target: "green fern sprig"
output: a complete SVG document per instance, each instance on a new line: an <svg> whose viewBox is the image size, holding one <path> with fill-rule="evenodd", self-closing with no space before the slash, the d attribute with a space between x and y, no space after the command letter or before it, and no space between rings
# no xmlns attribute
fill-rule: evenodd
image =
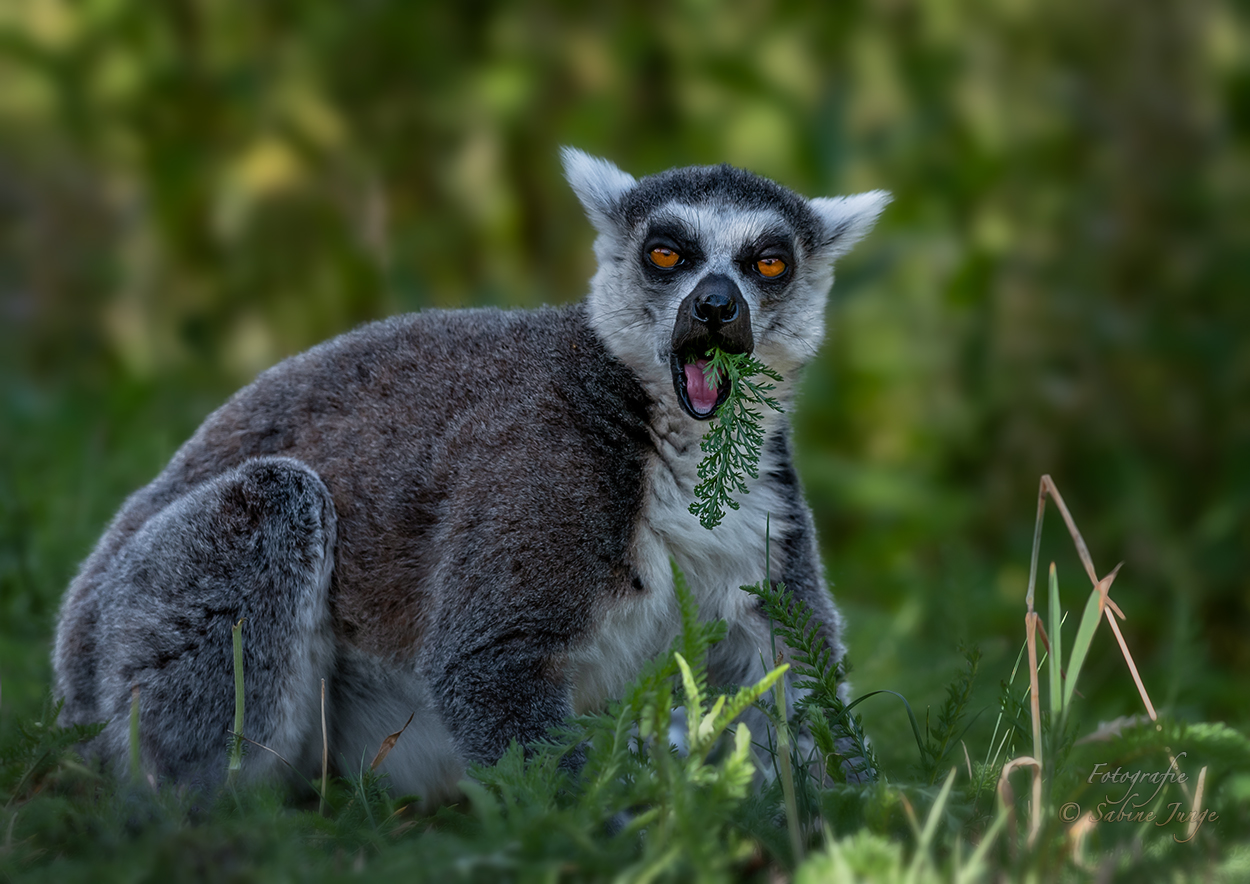
<svg viewBox="0 0 1250 884"><path fill-rule="evenodd" d="M828 731L828 738L821 747L826 756L836 740L850 739L852 748L851 757L861 759L867 771L879 770L879 766L863 731L860 717L851 714L851 704L844 703L837 690L846 675L845 661L833 659L833 652L820 632L821 622L805 602L792 596L781 583L765 583L741 587L746 592L759 597L761 611L773 621L775 632L787 646L797 679L792 688L808 692L794 704L799 718L809 723L815 720L818 745L823 731ZM837 756L847 755L835 749Z"/></svg>
<svg viewBox="0 0 1250 884"><path fill-rule="evenodd" d="M780 383L781 375L745 353L729 354L718 348L709 351L704 373L708 386L718 388L726 378L731 385L727 399L719 408L700 444L704 457L698 467L699 484L694 489L696 500L689 508L705 528L712 529L722 522L726 507L737 510L740 504L730 495L749 493L745 477L758 478L758 469L763 440L760 412L748 406L754 404L782 412L781 403L767 394L775 389L775 384L754 380L758 375Z"/></svg>
<svg viewBox="0 0 1250 884"><path fill-rule="evenodd" d="M779 666L768 672L758 683L742 687L732 695L720 694L705 713L703 698L696 684L696 675L681 654L675 652L674 659L680 670L685 694L688 729L689 759L695 763L702 763L720 736L737 717L771 689L773 684L784 675L789 665ZM749 740L749 731L745 731L745 736L740 733L738 739L739 744ZM739 728L742 732L746 726L739 724Z"/></svg>
<svg viewBox="0 0 1250 884"><path fill-rule="evenodd" d="M707 696L709 692L706 661L709 649L725 637L728 628L724 620L704 621L699 620L698 605L684 575L675 561L671 561L675 593L680 614L681 631L673 649L694 665L697 686L701 695Z"/></svg>
<svg viewBox="0 0 1250 884"><path fill-rule="evenodd" d="M928 714L925 721L926 743L922 758L925 777L930 785L934 785L947 768L942 764L953 747L958 742L966 729L963 725L975 680L978 672L981 655L979 648L964 648L966 666L947 687L947 698L938 714L935 726L931 727Z"/></svg>
<svg viewBox="0 0 1250 884"><path fill-rule="evenodd" d="M45 704L42 716L32 723L18 723L16 730L4 744L0 744L0 810L15 802L23 800L38 790L40 782L55 771L59 765L71 758L75 747L98 736L104 728L104 723L61 727L57 723L64 701Z"/></svg>
<svg viewBox="0 0 1250 884"><path fill-rule="evenodd" d="M832 651L819 631L821 625L810 606L790 594L782 583L770 585L758 584L743 587L744 590L760 598L762 610L773 620L776 632L790 649L792 658L795 662L795 672L802 680L796 682L793 687L811 692L805 701L819 700L823 705L833 708L834 702L841 702L837 694L838 686L845 675L842 662L834 662Z"/></svg>

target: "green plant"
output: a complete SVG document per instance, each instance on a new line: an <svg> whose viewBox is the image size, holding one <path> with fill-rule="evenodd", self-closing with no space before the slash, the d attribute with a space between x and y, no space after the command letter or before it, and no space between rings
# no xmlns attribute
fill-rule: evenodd
<svg viewBox="0 0 1250 884"><path fill-rule="evenodd" d="M35 724L19 724L0 747L0 882L255 878L329 881L360 874L419 881L570 880L670 881L781 878L922 884L940 881L1131 879L1147 862L1153 874L1180 876L1202 861L1211 880L1243 881L1250 868L1241 833L1250 829L1250 738L1227 725L1140 714L1082 732L1082 699L1074 680L1098 669L1098 629L1080 629L1065 658L1054 623L1063 619L1057 575L1050 579L1049 636L1039 618L1019 657L1003 688L1000 716L988 741L975 730L973 683L985 664L971 649L947 688L945 702L921 726L904 698L920 762L887 772L867 741L856 707L876 690L851 700L813 613L768 579L748 588L772 622L777 647L789 661L800 696L787 720L782 665L754 684L721 688L710 682L708 660L726 634L723 622L703 620L683 575L673 566L680 630L668 651L652 660L616 702L566 721L536 746L513 746L495 765L472 769L457 803L424 816L415 797L393 796L375 766L404 731L385 736L373 765L362 758L354 775L335 777L306 803L246 781L206 794L158 783L117 781L75 760L71 747L100 728L57 728L54 705ZM1174 768L1189 774L1126 807L1122 793L1090 775L1115 769L1159 771ZM874 782L845 782L848 758L855 774L873 768ZM1011 782L1020 768L1030 768L1029 788L1017 794ZM975 765L957 746L984 747L984 761ZM1035 702L1043 682L1058 673L1048 702ZM1061 819L1061 809L1080 804L1078 820ZM760 717L741 718L752 705L764 713ZM780 774L789 758L793 783ZM810 758L798 748L816 745Z"/></svg>
<svg viewBox="0 0 1250 884"><path fill-rule="evenodd" d="M879 766L863 730L861 717L851 715L852 707L868 696L847 704L843 699L839 689L847 671L845 661L833 661L832 651L820 633L820 624L809 606L789 594L784 585L767 581L742 588L759 598L761 611L772 620L775 632L789 650L798 679L793 688L806 693L795 704L797 723L808 728L826 760L825 767L827 774L836 781L845 781L847 774L842 762L854 765L852 772L870 777ZM849 740L854 752L850 755L839 748L838 743Z"/></svg>
<svg viewBox="0 0 1250 884"><path fill-rule="evenodd" d="M61 727L56 723L64 701L45 704L43 712L37 720L29 723L19 722L15 732L0 748L0 801L6 807L28 799L39 791L45 779L64 764L76 764L74 750L78 745L97 736L103 729L103 724L81 725Z"/></svg>
<svg viewBox="0 0 1250 884"><path fill-rule="evenodd" d="M973 686L978 672L981 656L979 648L964 648L965 667L947 688L947 696L932 727L927 714L925 725L925 740L921 757L923 776L930 785L935 784L941 773L947 769L946 764L951 753L961 741L971 722L965 723Z"/></svg>
<svg viewBox="0 0 1250 884"><path fill-rule="evenodd" d="M245 713L244 673L243 660L242 631L244 620L240 619L232 628L232 657L235 692L234 703L234 723L229 742L227 781L233 787L241 768L244 751L244 741L243 728Z"/></svg>
<svg viewBox="0 0 1250 884"><path fill-rule="evenodd" d="M700 444L704 456L698 467L699 484L694 488L696 500L689 508L705 528L712 529L721 523L726 507L736 510L741 506L731 495L749 493L745 477L757 478L763 435L760 412L748 407L753 404L781 411L780 403L767 395L776 385L751 379L760 376L779 382L782 376L746 353L729 354L718 348L711 348L703 371L710 388L719 388L725 381L731 385L727 397L717 410Z"/></svg>

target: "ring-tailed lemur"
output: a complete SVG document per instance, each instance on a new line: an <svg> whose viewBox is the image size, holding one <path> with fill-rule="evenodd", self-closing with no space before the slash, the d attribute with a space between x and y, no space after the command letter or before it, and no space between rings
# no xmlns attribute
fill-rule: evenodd
<svg viewBox="0 0 1250 884"><path fill-rule="evenodd" d="M679 628L670 559L682 568L706 618L726 619L729 636L713 649L709 672L721 684L760 678L769 627L742 587L765 574L765 516L771 517L771 574L817 612L830 645L841 655L841 623L822 576L812 519L791 462L788 422L768 412L759 478L716 530L706 530L690 512L702 433L727 391L708 386L700 370L708 346L753 354L785 377L774 395L788 405L799 373L822 341L833 260L868 231L889 198L884 192L808 200L756 175L727 166L681 168L636 180L606 161L566 148L565 173L597 231L598 269L585 302L557 309L427 311L370 324L279 363L213 413L151 484L131 495L69 588L61 610L54 659L63 723L107 722L95 748L122 770L128 765L129 709L138 690L142 763L154 775L205 785L222 778L234 707L231 626L244 620L245 735L306 770L322 752L320 682L325 677L331 755L351 770L415 712L415 720L382 765L396 788L436 801L453 793L468 761L495 761L513 740L532 741L567 714L595 706L623 688L647 659L667 648ZM244 768L260 777L276 768L276 755L253 751Z"/></svg>

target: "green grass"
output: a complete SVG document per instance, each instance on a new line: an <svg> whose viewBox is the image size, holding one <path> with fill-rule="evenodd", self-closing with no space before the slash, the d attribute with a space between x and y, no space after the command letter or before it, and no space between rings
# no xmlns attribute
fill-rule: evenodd
<svg viewBox="0 0 1250 884"><path fill-rule="evenodd" d="M465 799L430 815L417 814L415 796L395 796L370 768L329 782L322 795L300 798L230 783L217 794L198 794L136 778L121 783L73 750L93 728L57 728L55 705L9 729L0 752L0 880L336 880L364 873L420 880L761 880L791 875L798 881L841 880L887 881L1080 880L1093 871L1132 881L1142 874L1207 875L1206 880L1241 880L1249 866L1250 740L1225 725L1145 718L1089 734L1076 699L1039 714L1028 698L1038 682L1019 668L1003 686L992 741L965 743L972 684L980 674L976 651L948 686L946 704L915 731L915 764L887 770L864 741L861 718L836 694L843 673L822 646L809 611L764 583L748 589L760 596L807 692L787 727L812 733L816 748L808 755L767 733L752 733L738 717L754 703L776 722L772 690L787 667L780 666L755 685L720 694L707 686L706 651L724 636L723 623L703 623L680 574L676 575L683 629L669 653L650 663L630 688L604 711L571 719L527 755L516 745L493 767L476 767L462 785ZM850 734L855 754L877 769L876 782L848 783L834 736ZM1169 770L1186 774L1185 782L1142 783L1136 798L1123 782L1103 783L1101 774L1139 772L1157 779ZM675 704L686 707L689 753L674 753L666 741ZM1038 759L1032 793L1012 770L1029 751ZM582 750L586 764L572 777L560 759ZM760 780L756 765L780 772L789 760L789 774ZM1071 824L1092 814L1102 817L1097 825Z"/></svg>
<svg viewBox="0 0 1250 884"><path fill-rule="evenodd" d="M790 730L811 732L819 751L814 758L778 757L776 737L755 732L756 759L743 754L734 715L739 705L709 689L699 662L720 633L684 601L682 639L608 710L572 721L528 759L513 751L493 768L474 770L460 803L425 816L367 768L294 796L248 786L204 796L115 779L74 754L77 733L59 731L47 699L49 642L60 592L122 495L155 473L216 392L182 377L175 382L114 388L104 404L85 391L44 394L20 390L6 397L5 449L0 674L0 880L324 880L393 873L416 880L764 880L781 873L807 882L852 873L867 881L1020 879L1081 880L1104 869L1114 881L1151 875L1241 881L1250 870L1250 749L1242 732L1165 709L1150 723L1118 647L1100 618L1080 629L1085 599L1066 583L1072 570L1063 564L1046 586L1045 627L1053 642L1055 611L1061 612L1065 691L1049 691L1056 670L1042 645L1036 646L1042 798L1035 816L1030 768L1000 776L1007 761L1037 754L1024 628L1009 640L989 631L968 636L983 649L907 645L917 626L906 604L889 618L850 600L851 646L868 658L853 703L842 705L835 691L845 673L829 666L804 611L770 606L812 700L799 706ZM1088 781L1092 771L1166 772L1174 757L1189 782L1171 784L1136 813L1160 814L1156 822L1104 820L1077 837L1064 808L1115 814L1120 785ZM681 702L700 710L690 723L710 722L685 759L663 751L653 735L666 732L670 709ZM859 735L872 737L863 753L880 775L874 784L842 783L834 730ZM570 779L558 759L574 745L585 745L587 761L580 778ZM771 716L779 705L765 683L746 696ZM1175 816L1195 809L1208 812L1193 836ZM1137 716L1119 730L1098 727L1109 711ZM1084 697L1090 684L1115 704ZM1134 599L1123 591L1112 596L1131 612ZM948 604L968 604L955 586ZM926 667L912 663L920 652L932 656ZM634 732L649 740L631 750ZM764 767L767 786L751 773Z"/></svg>

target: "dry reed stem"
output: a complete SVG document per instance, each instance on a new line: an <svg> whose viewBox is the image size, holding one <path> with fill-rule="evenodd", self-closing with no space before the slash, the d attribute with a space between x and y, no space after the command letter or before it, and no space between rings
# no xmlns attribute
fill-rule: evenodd
<svg viewBox="0 0 1250 884"><path fill-rule="evenodd" d="M1036 626L1040 640L1044 649L1049 656L1054 654L1051 642L1043 621L1039 615L1037 615ZM1060 668L1061 674L1064 679L1067 677L1066 670L1062 665L1062 661L1060 661Z"/></svg>
<svg viewBox="0 0 1250 884"><path fill-rule="evenodd" d="M1040 715L1036 643L1039 630L1049 653L1050 645L1044 626L1033 608L1042 523L1047 495L1053 500L1066 525L1082 564L1098 595L1099 616L1105 616L1151 720L1157 722L1158 716L1117 622L1126 619L1125 614L1109 595L1110 589L1123 563L1118 564L1109 574L1099 579L1088 548L1057 487L1049 475L1043 475L1040 482L1037 513L1026 601L1026 643L1029 651L1030 669L1031 710L1036 758L1017 758L1004 766L1000 779L999 793L1004 799L1012 794L1006 776L1018 764L1032 764L1034 768L1034 802L1029 841L1031 847L1040 826L1041 764ZM1082 827L1079 820L1069 831L1073 836L1075 852L1079 853L1084 836L1096 825L1092 822ZM1204 788L1205 767L1200 775L1193 799L1195 809ZM1187 786L1182 782L1180 786L1187 799L1190 795ZM1175 756L1169 751L1171 763L1176 764ZM1196 827L1191 821L1191 836ZM1010 818L1014 828L1014 810Z"/></svg>
<svg viewBox="0 0 1250 884"><path fill-rule="evenodd" d="M1205 778L1208 770L1207 766L1203 766L1200 771L1191 807L1191 816L1188 827L1185 841L1192 840L1200 823L1199 814L1205 786Z"/></svg>
<svg viewBox="0 0 1250 884"><path fill-rule="evenodd" d="M228 731L228 734L238 739L239 741L253 745L273 755L290 769L298 774L300 770L277 751L266 745L235 731Z"/></svg>
<svg viewBox="0 0 1250 884"><path fill-rule="evenodd" d="M1152 721L1157 721L1158 717L1155 709L1149 697L1129 649L1113 614L1110 599L1107 599L1108 605L1104 610L1104 614L1117 641L1143 702ZM1117 565L1116 569L1104 580L1108 586L1121 566ZM1116 607L1116 611L1123 620L1123 615ZM1103 583L1099 583L1100 591Z"/></svg>
<svg viewBox="0 0 1250 884"><path fill-rule="evenodd" d="M1109 596L1109 590L1123 563L1118 564L1106 577L1099 580L1088 548L1057 487L1049 475L1043 475L1040 482L1037 520L1035 531L1032 562L1026 599L1027 609L1032 612L1042 520L1044 514L1046 497L1051 497L1064 520L1083 566L1100 598L1100 614L1105 614L1118 643L1143 702L1152 720L1157 720L1157 714L1141 679L1131 654L1114 618L1107 608L1111 608L1120 619L1125 619L1124 614Z"/></svg>
<svg viewBox="0 0 1250 884"><path fill-rule="evenodd" d="M132 688L132 696L129 717L129 747L131 769L130 773L133 781L138 782L143 779L142 760L140 738L140 686L136 683Z"/></svg>
<svg viewBox="0 0 1250 884"><path fill-rule="evenodd" d="M1033 801L1030 815L1029 846L1033 846L1041 826L1042 748L1040 717L1040 697L1036 645L1036 628L1040 618L1035 612L1029 611L1026 615L1026 637L1029 659L1030 685L1030 710L1032 722L1034 749L1034 765L1032 789Z"/></svg>
<svg viewBox="0 0 1250 884"><path fill-rule="evenodd" d="M234 738L229 754L227 781L232 787L241 769L243 743L242 736L245 714L245 697L242 640L241 628L246 618L242 618L232 627L233 667L235 690L234 707L235 715L232 733Z"/></svg>
<svg viewBox="0 0 1250 884"><path fill-rule="evenodd" d="M1040 716L1040 690L1038 674L1038 662L1036 646L1036 632L1040 619L1036 612L1028 611L1025 619L1026 633L1026 645L1028 653L1030 676L1030 709L1032 721L1032 729L1034 756L1040 766L1043 760L1042 755Z"/></svg>
<svg viewBox="0 0 1250 884"><path fill-rule="evenodd" d="M1007 773L1019 764L1028 763L1033 766L1033 800L1028 844L1033 847L1041 827L1041 804L1043 761L1041 733L1037 643L1039 631L1047 651L1051 653L1051 645L1042 620L1035 610L1034 603L1041 535L1047 496L1051 498L1063 518L1082 564L1098 595L1098 613L1105 616L1115 636L1143 702L1153 721L1158 717L1115 618L1125 619L1123 612L1109 597L1110 588L1123 563L1119 564L1106 576L1099 580L1088 548L1057 487L1049 475L1043 475L1040 480L1037 511L1026 600L1025 628L1030 674L1030 709L1034 750L1034 757L1014 759L1004 766L1000 779L1000 797L1011 792L1006 780Z"/></svg>
<svg viewBox="0 0 1250 884"><path fill-rule="evenodd" d="M996 790L1000 800L1007 811L1009 826L1013 831L1016 827L1014 793L1010 785L1009 776L1017 767L1030 766L1034 768L1034 775L1032 785L1034 806L1032 816L1035 823L1040 823L1040 812L1038 808L1041 798L1040 761L1030 756L1021 756L1004 763ZM1032 846L1036 831L1031 829L1029 845ZM1013 858L1015 854L1015 842L1009 839Z"/></svg>

